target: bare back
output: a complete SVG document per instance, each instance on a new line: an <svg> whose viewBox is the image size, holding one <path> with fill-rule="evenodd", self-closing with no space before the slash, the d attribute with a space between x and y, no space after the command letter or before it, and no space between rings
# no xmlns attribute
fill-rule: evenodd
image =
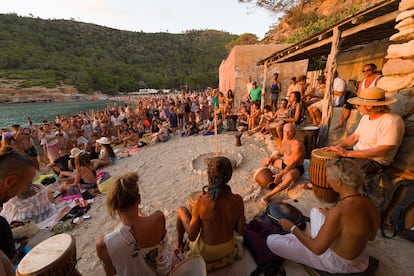
<svg viewBox="0 0 414 276"><path fill-rule="evenodd" d="M374 239L380 224L380 217L377 209L370 200L362 196L351 198L346 198L342 201L339 201L326 215L326 220L319 233L318 236L329 235L337 237L331 242L330 249L332 250L338 255L345 259L352 260L359 256L366 247L368 241Z"/></svg>
<svg viewBox="0 0 414 276"><path fill-rule="evenodd" d="M242 199L239 195L234 194L230 192L225 192L217 198L216 202L212 202L212 196L208 193L204 194L194 202L192 216L198 216L201 222L201 235L203 242L209 245L214 245L224 243L232 239L235 231L242 235L245 221L244 214L244 207Z"/></svg>

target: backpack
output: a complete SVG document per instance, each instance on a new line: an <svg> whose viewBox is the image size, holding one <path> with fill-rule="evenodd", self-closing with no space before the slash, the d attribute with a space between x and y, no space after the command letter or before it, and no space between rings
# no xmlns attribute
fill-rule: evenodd
<svg viewBox="0 0 414 276"><path fill-rule="evenodd" d="M306 226L306 221L309 218L304 217L297 208L287 203L281 202L277 202L269 205L264 213L256 216L246 225L244 233L244 244L251 254L257 265L257 268L249 275L254 276L259 276L262 272L266 275L287 275L283 267L284 258L281 257L275 254L267 247L266 240L269 235L274 234L281 234L283 235L289 232L285 232L277 221L278 218L289 218L292 222L296 224L303 230Z"/></svg>
<svg viewBox="0 0 414 276"><path fill-rule="evenodd" d="M396 183L386 194L380 207L381 219L381 233L383 237L390 238L395 237L397 234L402 237L409 240L414 241L414 180L403 180ZM387 230L392 230L391 236Z"/></svg>

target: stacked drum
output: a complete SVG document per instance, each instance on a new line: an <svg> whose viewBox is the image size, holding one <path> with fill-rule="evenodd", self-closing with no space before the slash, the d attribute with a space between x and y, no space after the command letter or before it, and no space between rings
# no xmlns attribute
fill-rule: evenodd
<svg viewBox="0 0 414 276"><path fill-rule="evenodd" d="M325 151L321 149L316 149L311 152L311 158L309 168L309 172L310 180L312 183L312 189L317 199L324 202L331 203L336 202L338 195L332 188L326 179L326 165L328 161L338 157L337 153L330 151Z"/></svg>
<svg viewBox="0 0 414 276"><path fill-rule="evenodd" d="M296 137L303 142L303 143L305 147L305 158L308 159L311 157L311 153L313 149L315 149L317 145L317 141L319 133L319 127L315 126L298 126L297 128Z"/></svg>

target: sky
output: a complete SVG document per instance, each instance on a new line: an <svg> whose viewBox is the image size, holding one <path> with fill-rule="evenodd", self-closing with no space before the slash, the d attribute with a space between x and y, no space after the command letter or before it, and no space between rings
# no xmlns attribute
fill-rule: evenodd
<svg viewBox="0 0 414 276"><path fill-rule="evenodd" d="M243 4L235 0L0 0L0 14L15 13L20 16L30 16L43 19L67 19L109 27L121 30L144 32L148 33L159 32L180 33L190 30L198 30L213 29L239 35L245 33L252 33L262 39L271 26L277 22L277 17L272 15L266 10L257 8L252 4Z"/></svg>

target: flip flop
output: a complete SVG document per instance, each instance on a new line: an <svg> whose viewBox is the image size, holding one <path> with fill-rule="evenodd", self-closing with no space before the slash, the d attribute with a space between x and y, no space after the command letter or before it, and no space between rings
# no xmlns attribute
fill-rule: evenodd
<svg viewBox="0 0 414 276"><path fill-rule="evenodd" d="M303 183L297 186L304 189L312 189L313 184L309 182L307 183Z"/></svg>

